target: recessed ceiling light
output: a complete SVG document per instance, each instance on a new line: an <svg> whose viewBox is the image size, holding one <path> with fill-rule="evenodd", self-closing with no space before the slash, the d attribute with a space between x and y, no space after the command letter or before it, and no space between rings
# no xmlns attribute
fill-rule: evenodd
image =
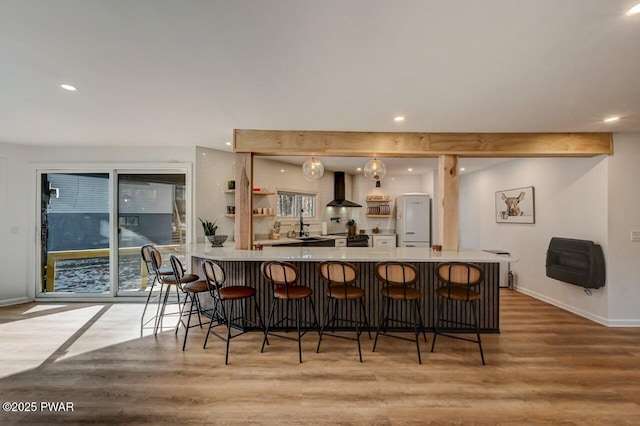
<svg viewBox="0 0 640 426"><path fill-rule="evenodd" d="M466 170L464 169L466 168L461 167L460 170L461 172Z"/></svg>
<svg viewBox="0 0 640 426"><path fill-rule="evenodd" d="M226 142L227 147L228 146L231 146L232 145L231 142Z"/></svg>
<svg viewBox="0 0 640 426"><path fill-rule="evenodd" d="M66 90L71 91L76 91L77 89L77 88L71 85L67 84L60 84L60 87Z"/></svg>
<svg viewBox="0 0 640 426"><path fill-rule="evenodd" d="M640 14L640 3L632 7L626 14L629 16L633 15Z"/></svg>
<svg viewBox="0 0 640 426"><path fill-rule="evenodd" d="M410 172L414 170L411 168L406 169Z"/></svg>
<svg viewBox="0 0 640 426"><path fill-rule="evenodd" d="M285 169L280 169L280 172L284 173L285 171Z"/></svg>
<svg viewBox="0 0 640 426"><path fill-rule="evenodd" d="M357 171L362 171L362 169L363 168L359 167L358 166Z"/></svg>
<svg viewBox="0 0 640 426"><path fill-rule="evenodd" d="M618 116L614 116L604 119L604 122L608 122L606 123L618 121L621 118Z"/></svg>
<svg viewBox="0 0 640 426"><path fill-rule="evenodd" d="M405 120L405 117L403 116L396 116L395 118L394 116L394 121L399 122L401 122Z"/></svg>

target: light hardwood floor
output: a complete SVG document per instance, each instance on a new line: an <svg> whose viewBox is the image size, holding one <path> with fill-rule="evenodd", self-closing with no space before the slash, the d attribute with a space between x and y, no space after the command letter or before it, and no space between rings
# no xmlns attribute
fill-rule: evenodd
<svg viewBox="0 0 640 426"><path fill-rule="evenodd" d="M516 292L501 290L501 334L483 336L487 365L482 367L476 345L439 337L435 353L428 353L432 336L429 332L429 346L422 342L423 364L418 366L413 343L381 337L376 354L371 352L372 342L363 335L363 363L358 363L355 342L330 337L323 341L322 352L316 355L317 333L304 337L304 364L298 364L296 343L274 338L264 353L260 354L261 334L252 332L232 341L229 366L224 365L224 343L212 337L207 350L201 349L205 331L192 328L185 353L181 351L183 331L176 338L169 328L157 337L139 335L140 304L27 304L0 309L0 392L2 401L38 402L57 401L74 403L74 412L0 413L0 424L110 423L159 424L193 423L198 424L527 424L640 424L640 329L607 328Z"/></svg>

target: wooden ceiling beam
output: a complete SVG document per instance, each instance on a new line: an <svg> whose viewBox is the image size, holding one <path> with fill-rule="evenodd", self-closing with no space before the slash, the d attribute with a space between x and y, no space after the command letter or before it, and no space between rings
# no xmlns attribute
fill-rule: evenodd
<svg viewBox="0 0 640 426"><path fill-rule="evenodd" d="M263 155L311 155L343 157L349 156L420 157L438 157L442 155L457 155L463 157L571 157L605 155L613 154L613 139L611 133L438 133L309 131L250 130L237 129L234 132L234 151L238 153L251 153Z"/></svg>

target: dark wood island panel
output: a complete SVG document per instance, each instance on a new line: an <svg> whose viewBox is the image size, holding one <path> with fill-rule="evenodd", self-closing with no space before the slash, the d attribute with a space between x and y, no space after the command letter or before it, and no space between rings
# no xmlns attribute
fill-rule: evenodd
<svg viewBox="0 0 640 426"><path fill-rule="evenodd" d="M227 283L231 285L246 285L257 289L257 302L264 318L268 315L272 300L272 290L260 275L261 260L227 260L217 259L223 266L227 274ZM499 310L499 276L501 262L475 262L484 269L485 279L480 286L481 300L479 304L479 328L482 333L496 333L500 331ZM378 325L382 307L381 284L375 275L374 269L376 262L369 261L365 262L353 261L360 271L357 285L365 290L365 309L372 331ZM435 269L439 262L430 261L428 262L410 262L418 268L420 277L418 287L422 293L421 312L425 327L433 330L437 313L437 300L434 289L438 286ZM320 261L295 261L290 261L300 270L300 283L312 288L314 292L313 299L320 322L325 306L324 286L316 271L317 265ZM459 304L445 304L445 311L449 320L468 322L472 313ZM392 306L394 316L405 321L411 320L407 304ZM192 265L194 271L201 271L203 258L193 254ZM248 300L245 312L249 319L256 321L252 300ZM311 321L313 319L308 304L305 304L302 313L304 319ZM276 319L284 316L284 304L276 304ZM407 325L395 324L391 329L399 331L413 331ZM347 304L339 304L338 316L343 316ZM211 307L211 301L202 297L203 307ZM339 329L347 325L338 323L335 329ZM295 322L290 320L289 327L295 328ZM456 328L450 328L451 332ZM295 318L294 314L289 316Z"/></svg>

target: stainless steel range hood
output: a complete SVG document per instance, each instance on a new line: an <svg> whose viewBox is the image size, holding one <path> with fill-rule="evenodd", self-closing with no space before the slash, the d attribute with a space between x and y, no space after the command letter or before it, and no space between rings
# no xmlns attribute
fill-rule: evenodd
<svg viewBox="0 0 640 426"><path fill-rule="evenodd" d="M362 207L361 205L351 201L345 199L345 172L334 172L334 199L326 205L329 207Z"/></svg>

